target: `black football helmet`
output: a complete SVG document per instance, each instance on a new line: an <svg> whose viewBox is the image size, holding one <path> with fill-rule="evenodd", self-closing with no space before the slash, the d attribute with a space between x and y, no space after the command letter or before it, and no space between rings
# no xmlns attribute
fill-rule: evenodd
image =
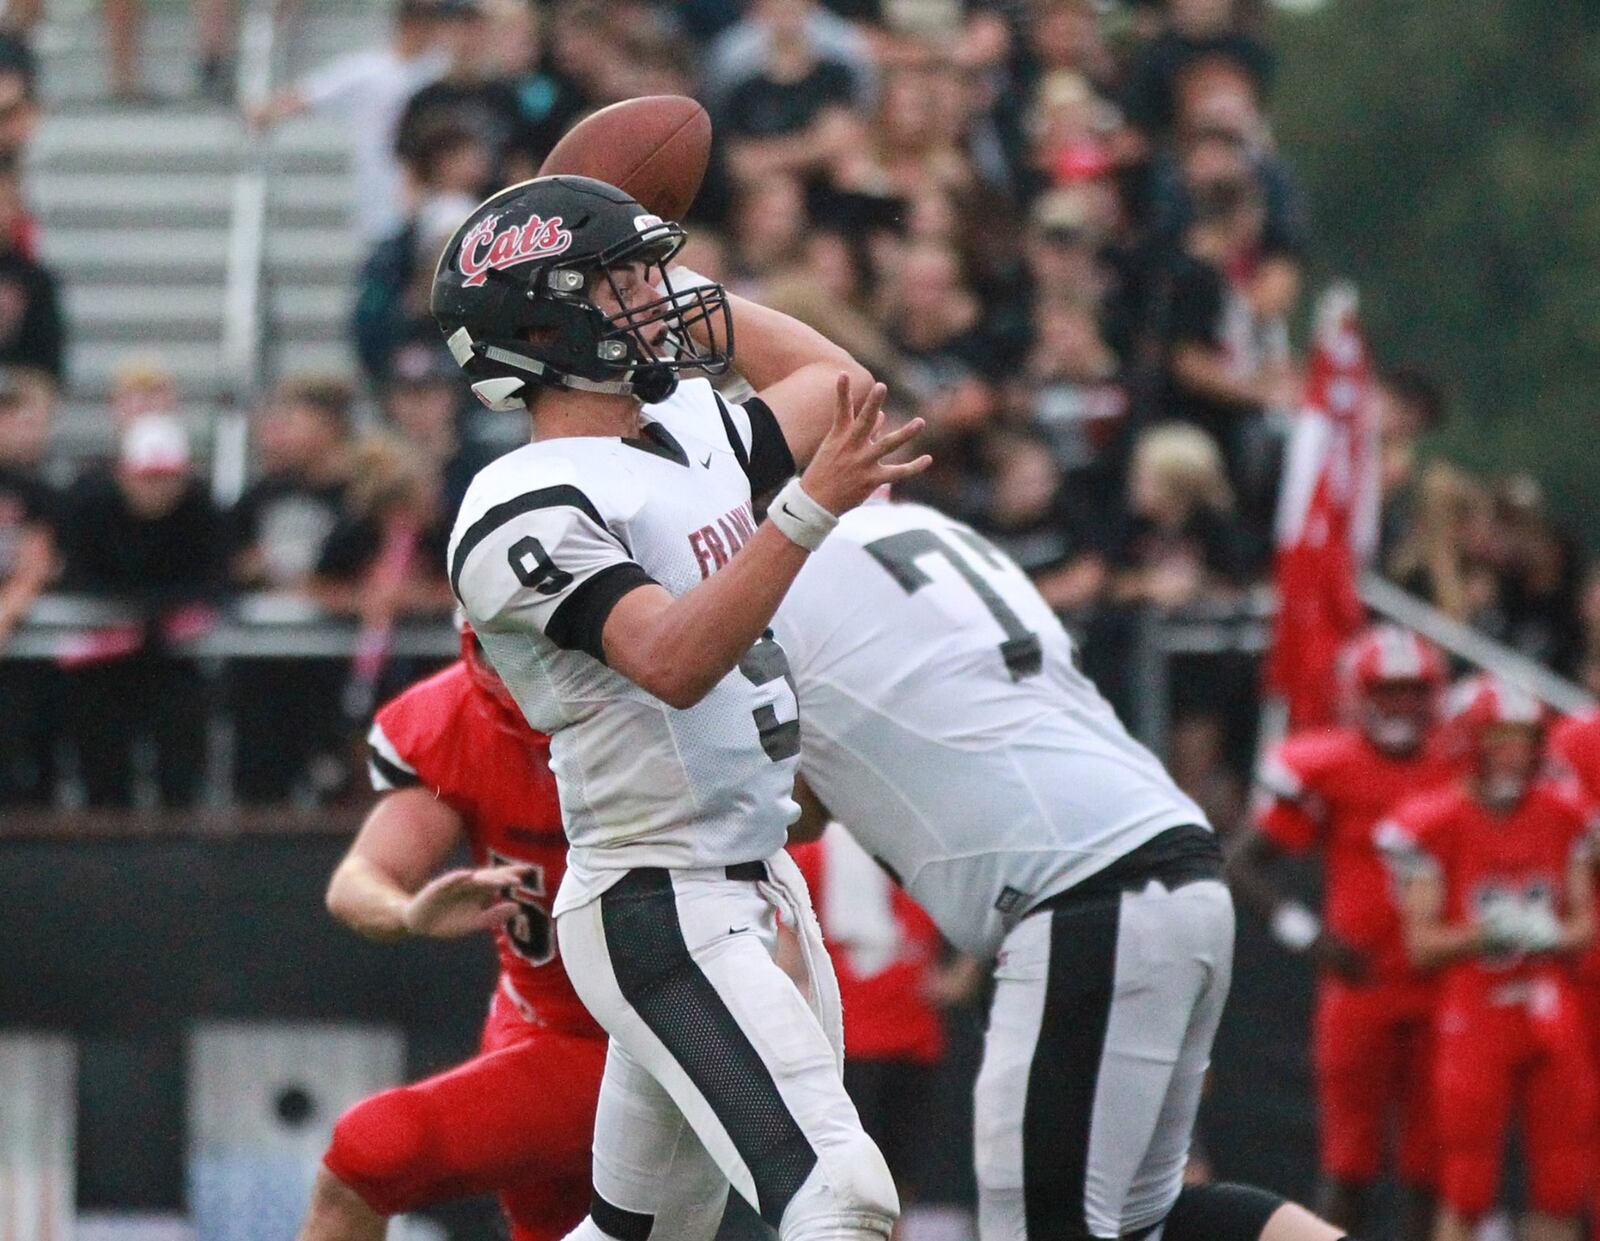
<svg viewBox="0 0 1600 1241"><path fill-rule="evenodd" d="M680 371L695 369L717 374L726 369L732 354L732 324L725 291L717 284L675 291L665 270L687 238L682 226L659 218L622 191L597 179L548 175L505 188L477 207L451 238L441 256L432 286L431 311L479 399L493 410L520 408L530 380L578 390L635 396L647 403L663 400L675 389ZM607 280L620 305L624 305L612 269L632 263L644 263L646 279L661 293L652 300L607 315L592 299L599 279ZM709 342L701 347L687 329L703 325Z"/></svg>

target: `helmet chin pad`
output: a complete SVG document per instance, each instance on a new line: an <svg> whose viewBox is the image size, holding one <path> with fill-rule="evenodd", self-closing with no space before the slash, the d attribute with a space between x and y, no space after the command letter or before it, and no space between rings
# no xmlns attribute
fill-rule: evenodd
<svg viewBox="0 0 1600 1241"><path fill-rule="evenodd" d="M501 377L474 382L470 387L474 395L489 411L508 412L522 409L526 405L522 394L527 386L524 380L510 377Z"/></svg>

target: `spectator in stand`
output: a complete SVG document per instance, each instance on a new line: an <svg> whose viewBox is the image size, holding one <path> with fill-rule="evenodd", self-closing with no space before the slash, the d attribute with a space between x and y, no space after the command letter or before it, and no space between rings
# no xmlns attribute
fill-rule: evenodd
<svg viewBox="0 0 1600 1241"><path fill-rule="evenodd" d="M346 515L352 388L341 379L305 375L281 382L269 398L257 424L257 451L262 472L230 513L229 566L232 585L243 590L305 595L331 535ZM337 752L340 670L326 659L239 660L231 668L235 727L234 790L241 802L264 803L286 800L308 780L315 790L323 758Z"/></svg>
<svg viewBox="0 0 1600 1241"><path fill-rule="evenodd" d="M1259 243L1246 272L1252 301L1261 318L1281 317L1292 311L1300 291L1300 269L1307 235L1304 195L1291 169L1274 148L1270 128L1248 83L1235 74L1212 74L1204 91L1196 93L1184 110L1177 149L1165 151L1156 159L1150 173L1150 227L1157 249L1169 254L1181 250L1184 238L1196 218L1198 201L1206 197L1211 187L1245 175L1253 179L1257 186L1264 215Z"/></svg>
<svg viewBox="0 0 1600 1241"><path fill-rule="evenodd" d="M1134 444L1128 476L1129 511L1110 543L1111 598L1118 603L1172 610L1234 594L1263 573L1264 550L1237 517L1233 495L1217 444L1196 427L1172 424L1146 430ZM1225 763L1240 715L1253 709L1253 678L1248 667L1226 659L1188 659L1174 662L1168 765L1179 784L1223 824L1236 823L1243 808L1241 777Z"/></svg>
<svg viewBox="0 0 1600 1241"><path fill-rule="evenodd" d="M1151 604L1164 609L1180 608L1204 598L1239 590L1258 578L1263 569L1263 549L1238 520L1222 457L1214 441L1197 428L1174 423L1143 431L1133 446L1128 478L1128 513L1113 542L1113 593L1119 601Z"/></svg>
<svg viewBox="0 0 1600 1241"><path fill-rule="evenodd" d="M357 230L370 246L393 234L403 223L406 207L403 171L396 150L397 126L408 100L424 86L442 76L450 65L449 55L438 46L448 23L469 17L476 10L473 0L399 0L388 44L354 52L327 63L265 101L257 102L246 110L251 125L262 129L309 110L335 112L345 116L351 141L352 175L361 192L354 197Z"/></svg>
<svg viewBox="0 0 1600 1241"><path fill-rule="evenodd" d="M1492 504L1485 490L1477 481L1447 462L1433 462L1424 469L1419 479L1411 528L1390 554L1386 567L1388 576L1405 589L1466 624L1486 624L1497 603L1495 579L1491 565L1494 536Z"/></svg>
<svg viewBox="0 0 1600 1241"><path fill-rule="evenodd" d="M714 117L725 111L731 90L739 84L760 74L771 53L777 28L790 29L799 25L812 58L845 66L850 72L850 106L862 111L873 105L878 85L878 72L869 37L857 26L811 0L741 0L742 18L724 30L712 45L704 65L704 98Z"/></svg>
<svg viewBox="0 0 1600 1241"><path fill-rule="evenodd" d="M1130 68L1122 100L1134 150L1152 151L1170 133L1180 113L1185 93L1220 67L1244 72L1260 97L1264 96L1272 78L1273 59L1266 46L1243 28L1236 17L1234 0L1168 0L1165 29L1139 49Z"/></svg>
<svg viewBox="0 0 1600 1241"><path fill-rule="evenodd" d="M158 100L143 84L140 59L144 14L144 0L104 0L103 11L112 101L126 105L150 104ZM228 102L232 96L230 53L235 17L233 0L192 0L191 9L198 47L198 92L201 97L216 102ZM41 8L43 0L28 0Z"/></svg>
<svg viewBox="0 0 1600 1241"><path fill-rule="evenodd" d="M1062 68L1043 77L1029 118L1028 173L1026 184L1030 196L1049 188L1092 182L1113 170L1110 138L1119 120L1115 108L1100 97L1082 74Z"/></svg>
<svg viewBox="0 0 1600 1241"><path fill-rule="evenodd" d="M1497 530L1497 602L1494 635L1517 650L1569 679L1578 675L1584 644L1581 604L1583 565L1576 541L1557 525L1549 512L1542 487L1532 476L1522 472L1502 478L1493 489L1492 499Z"/></svg>
<svg viewBox="0 0 1600 1241"><path fill-rule="evenodd" d="M112 471L88 475L72 490L63 507L59 536L64 589L95 596L127 612L128 619L99 629L68 658L67 731L77 752L79 773L90 806L131 807L135 802L135 747L143 742L153 748L155 784L163 806L188 807L197 797L205 761L205 691L198 667L181 652L181 642L205 631L225 577L222 519L193 473L187 433L177 419L153 414L133 419L121 434L118 462Z"/></svg>
<svg viewBox="0 0 1600 1241"><path fill-rule="evenodd" d="M29 240L32 231L22 195L20 171L14 158L0 161L0 365L22 367L46 373L59 385L64 379L66 328L61 311L58 282L51 271L29 255Z"/></svg>
<svg viewBox="0 0 1600 1241"><path fill-rule="evenodd" d="M54 791L54 719L59 698L53 669L41 661L4 661L6 645L55 571L54 529L59 500L41 472L48 436L48 406L36 384L31 388L12 371L0 371L0 807L49 804Z"/></svg>
<svg viewBox="0 0 1600 1241"><path fill-rule="evenodd" d="M1287 324L1274 299L1256 300L1265 215L1259 186L1231 139L1202 133L1191 146L1191 156L1203 145L1220 157L1215 165L1195 158L1190 165L1207 169L1191 182L1196 217L1186 236L1184 253L1173 260L1163 282L1159 318L1166 369L1164 416L1192 423L1214 437L1223 450L1231 481L1248 517L1264 530L1270 522L1277 463L1275 414L1282 420L1299 402L1302 384L1290 357Z"/></svg>
<svg viewBox="0 0 1600 1241"><path fill-rule="evenodd" d="M742 291L748 289L754 297L771 281L782 276L785 271L801 264L809 230L804 191L797 178L785 175L774 175L744 186L739 193L730 221L736 288Z"/></svg>
<svg viewBox="0 0 1600 1241"><path fill-rule="evenodd" d="M882 318L893 342L914 369L923 373L919 383L925 391L941 387L941 374L971 372L998 378L1008 363L999 353L984 321L983 306L963 278L957 253L947 246L926 244L911 246L887 276Z"/></svg>
<svg viewBox="0 0 1600 1241"><path fill-rule="evenodd" d="M444 74L419 89L406 103L396 128L396 150L403 164L412 165L431 130L449 121L475 135L488 148L490 167L489 181L494 187L530 178L538 169L532 157L537 144L512 81L533 55L531 13L525 0L475 0L473 6L447 27L446 45L451 59Z"/></svg>
<svg viewBox="0 0 1600 1241"><path fill-rule="evenodd" d="M1129 359L1135 348L1134 270L1121 257L1114 240L1115 221L1107 218L1099 191L1080 186L1049 191L1034 201L1022 239L1021 266L1012 284L1013 315L1020 315L1020 330L1030 349L1037 336L1035 306L1048 301L1068 302L1094 307L1101 334L1121 362Z"/></svg>
<svg viewBox="0 0 1600 1241"><path fill-rule="evenodd" d="M736 182L749 184L786 173L806 179L824 179L835 163L862 144L862 130L852 108L858 101L855 78L846 62L830 58L811 33L813 6L810 0L752 0L749 17L763 34L761 57L729 82L717 113L718 130L726 143L727 164Z"/></svg>
<svg viewBox="0 0 1600 1241"><path fill-rule="evenodd" d="M153 354L134 354L120 360L113 373L110 397L110 405L113 427L119 437L138 419L150 414L177 417L179 412L179 392L176 379L164 360Z"/></svg>
<svg viewBox="0 0 1600 1241"><path fill-rule="evenodd" d="M412 615L449 616L454 601L444 567L454 510L443 507L439 476L411 445L398 438L370 435L352 451L348 510L326 544L309 588L312 596L328 610L359 620L362 631L357 654L344 694L347 724L360 730L376 699L423 674L425 668L412 661L389 661L386 635L397 621Z"/></svg>
<svg viewBox="0 0 1600 1241"><path fill-rule="evenodd" d="M899 1189L903 1210L912 1207L927 1185L931 1148L945 1138L947 1118L939 1115L936 1071L946 1043L940 1010L966 1001L980 987L984 972L970 958L957 958L948 965L941 963L941 937L929 918L841 826L833 822L818 841L791 849L808 885L837 975L845 1019L845 1084L866 1129L884 1154Z"/></svg>
<svg viewBox="0 0 1600 1241"><path fill-rule="evenodd" d="M527 5L527 23L524 43L508 61L512 66L507 81L516 99L520 114L518 130L523 146L514 154L527 165L536 169L561 137L588 108L589 102L580 84L563 69L555 52L550 9Z"/></svg>
<svg viewBox="0 0 1600 1241"><path fill-rule="evenodd" d="M37 127L39 115L37 92L37 64L31 48L15 34L0 33L0 159L16 160L24 153ZM31 255L33 251L30 238L23 250Z"/></svg>
<svg viewBox="0 0 1600 1241"><path fill-rule="evenodd" d="M493 453L463 440L459 426L466 396L460 368L438 340L436 332L410 342L396 352L384 398L384 414L394 431L398 433L421 468L436 476L446 533L475 474L493 459Z"/></svg>
<svg viewBox="0 0 1600 1241"><path fill-rule="evenodd" d="M1600 697L1600 564L1590 564L1580 600L1580 612L1584 636L1583 652L1580 660L1579 677L1581 683L1590 693ZM1600 801L1600 783L1597 783L1596 801ZM1600 1027L1597 1027L1597 1040L1600 1040Z"/></svg>
<svg viewBox="0 0 1600 1241"><path fill-rule="evenodd" d="M1440 386L1424 373L1410 368L1394 368L1378 372L1372 390L1378 408L1375 416L1380 442L1380 488L1382 500L1379 539L1382 558L1387 559L1413 525L1418 441L1423 434L1442 425L1447 415L1446 399Z"/></svg>
<svg viewBox="0 0 1600 1241"><path fill-rule="evenodd" d="M1022 376L1007 384L1007 401L1016 419L1035 426L1047 440L1065 489L1083 500L1090 512L1111 513L1118 511L1123 491L1122 462L1128 425L1129 402L1118 357L1105 340L1093 301L1056 295L1043 300L1035 309L1037 334Z"/></svg>
<svg viewBox="0 0 1600 1241"><path fill-rule="evenodd" d="M948 61L924 54L917 60L894 67L885 76L877 109L867 133L855 135L834 158L831 170L838 182L846 187L913 199L933 189L947 194L975 189L977 179L965 146L967 116L961 72Z"/></svg>
<svg viewBox="0 0 1600 1241"><path fill-rule="evenodd" d="M415 189L414 204L401 228L371 251L359 275L351 326L356 352L370 381L379 387L386 381L394 352L407 340L437 333L428 309L432 278L442 248L461 221L486 195L492 169L492 155L489 146L460 116L436 115L417 135L407 158L408 176Z"/></svg>

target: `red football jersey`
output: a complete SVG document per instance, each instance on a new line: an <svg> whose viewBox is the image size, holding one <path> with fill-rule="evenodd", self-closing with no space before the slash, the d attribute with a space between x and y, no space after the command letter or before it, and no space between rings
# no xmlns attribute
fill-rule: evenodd
<svg viewBox="0 0 1600 1241"><path fill-rule="evenodd" d="M378 712L369 739L373 784L381 790L420 785L433 791L462 815L475 866L514 864L529 868L529 881L512 894L522 911L495 934L504 983L540 1025L602 1037L601 1031L574 992L558 955L555 927L549 911L565 869L567 851L555 781L548 765L548 741L477 685L464 663L459 662L408 689Z"/></svg>
<svg viewBox="0 0 1600 1241"><path fill-rule="evenodd" d="M1386 846L1414 850L1438 868L1446 889L1445 920L1457 924L1475 921L1484 907L1499 900L1544 905L1561 917L1565 912L1568 871L1575 857L1588 849L1587 821L1581 807L1555 783L1538 781L1517 807L1503 817L1492 814L1458 782L1407 801L1382 825ZM1493 987L1512 980L1566 973L1567 967L1558 957L1509 955L1501 958L1471 958L1447 967L1444 993L1447 1000L1476 1000Z"/></svg>
<svg viewBox="0 0 1600 1241"><path fill-rule="evenodd" d="M1600 807L1600 710L1583 716L1564 718L1551 731L1549 747L1551 756L1558 767L1562 768L1574 778L1588 801Z"/></svg>
<svg viewBox="0 0 1600 1241"><path fill-rule="evenodd" d="M1395 758L1374 747L1357 728L1308 730L1288 737L1267 753L1258 776L1260 795L1255 817L1260 830L1279 848L1298 854L1321 848L1325 875L1324 920L1330 931L1365 953L1376 980L1411 977L1389 873L1372 835L1375 825L1402 800L1450 780L1453 768L1435 745L1412 758Z"/></svg>
<svg viewBox="0 0 1600 1241"><path fill-rule="evenodd" d="M829 841L825 839L789 850L806 879L835 969L842 1002L847 1056L858 1059L900 1059L932 1064L942 1055L944 1045L943 1020L921 992L925 972L937 961L941 936L929 917L908 894L867 860L874 873L862 877L880 882L850 885L853 927L840 919L838 909L830 909L829 893L840 894L829 880ZM868 932L853 942L851 932ZM829 834L844 830L833 825Z"/></svg>

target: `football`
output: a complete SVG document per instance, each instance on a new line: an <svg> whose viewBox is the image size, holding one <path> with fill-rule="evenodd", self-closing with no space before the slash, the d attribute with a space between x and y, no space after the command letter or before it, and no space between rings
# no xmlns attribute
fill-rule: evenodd
<svg viewBox="0 0 1600 1241"><path fill-rule="evenodd" d="M685 96L665 95L630 99L605 107L581 121L560 140L541 166L540 175L567 174L587 176L610 183L626 191L647 208L666 219L679 220L690 208L703 180L709 158L712 130L709 116L699 103Z"/></svg>

